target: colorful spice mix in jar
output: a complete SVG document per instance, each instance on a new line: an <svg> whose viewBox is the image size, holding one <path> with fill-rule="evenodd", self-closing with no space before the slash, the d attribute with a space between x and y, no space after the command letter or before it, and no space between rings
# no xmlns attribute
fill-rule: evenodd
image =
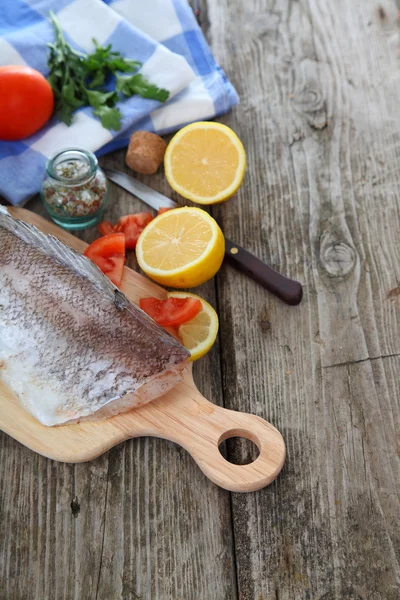
<svg viewBox="0 0 400 600"><path fill-rule="evenodd" d="M103 213L107 202L108 188L107 180L103 172L98 165L97 157L90 151L78 148L65 148L52 155L46 163L46 173L43 180L41 192L42 201L54 222L65 229L72 230L81 229L95 225L102 220Z"/></svg>

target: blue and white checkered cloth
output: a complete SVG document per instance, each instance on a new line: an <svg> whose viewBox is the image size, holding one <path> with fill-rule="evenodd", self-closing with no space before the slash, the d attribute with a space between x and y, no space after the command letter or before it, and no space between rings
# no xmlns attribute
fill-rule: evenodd
<svg viewBox="0 0 400 600"><path fill-rule="evenodd" d="M83 108L75 113L72 125L68 127L54 118L40 131L23 141L0 142L0 193L13 204L21 205L31 196L39 191L47 158L55 151L68 146L83 146L101 155L127 145L132 132L141 129L163 134L173 131L192 121L210 119L226 112L238 102L237 94L214 59L192 12L186 0L0 0L0 65L28 65L47 75L47 43L54 40L53 30L48 18L49 9L56 14L68 42L78 50L87 52L93 49L93 37L102 45L109 43L124 55L142 62L141 72L151 81L170 91L170 98L165 105L135 96L118 103L123 116L121 132L111 132L103 127L89 108Z"/></svg>

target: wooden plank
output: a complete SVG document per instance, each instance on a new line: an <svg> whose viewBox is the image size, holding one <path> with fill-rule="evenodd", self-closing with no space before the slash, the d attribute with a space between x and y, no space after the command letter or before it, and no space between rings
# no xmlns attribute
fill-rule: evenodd
<svg viewBox="0 0 400 600"><path fill-rule="evenodd" d="M64 465L39 457L0 432L0 470L3 480L0 493L0 596L12 600L118 600L151 600L161 598L208 600L213 597L229 600L236 598L236 580L232 538L229 494L208 481L185 451L164 440L140 439L128 441L88 464ZM221 385L218 343L208 356L194 366L194 377L199 389L217 404L221 404ZM144 205L113 185L106 218L116 221L121 214L143 211ZM123 168L125 155L122 151L101 159L108 166ZM169 191L162 175L142 179L164 193ZM201 287L201 294L215 306L214 284L212 282ZM81 233L79 237L90 243L98 234L92 228ZM28 204L27 208L46 215L37 197ZM138 268L132 255L128 261L129 267Z"/></svg>
<svg viewBox="0 0 400 600"><path fill-rule="evenodd" d="M307 0L297 2L257 0L209 0L209 32L214 51L243 97L241 106L223 121L237 129L248 150L249 168L245 185L234 200L216 210L227 234L276 267L305 283L305 299L298 309L285 307L247 279L225 266L218 278L224 394L229 407L256 412L284 430L290 456L284 475L266 491L233 498L240 597L247 600L308 598L390 600L398 597L399 508L398 503L399 460L398 335L399 196L397 180L398 134L396 128L399 92L393 39L397 40L394 2ZM93 463L64 471L26 451L8 437L1 436L1 471L8 474L0 493L0 589L7 598L49 598L235 598L234 571L230 542L228 495L205 485L187 456L163 442L148 440L129 441ZM217 349L197 367L198 383L205 395L221 400ZM247 450L234 444L229 451L240 460ZM150 183L165 193L167 184L157 177ZM108 211L118 217L119 205L115 203ZM206 286L210 299L215 302L212 286ZM114 158L121 166L122 153Z"/></svg>
<svg viewBox="0 0 400 600"><path fill-rule="evenodd" d="M399 135L397 126L400 89L396 52L398 41L395 2L301 0L293 3L287 0L208 0L209 39L217 60L225 67L241 95L241 105L222 121L234 128L246 146L249 166L244 184L234 199L214 210L226 234L285 274L304 282L304 302L297 308L288 308L247 279L224 267L217 279L221 320L223 385L226 406L254 412L268 419L284 433L288 450L287 467L272 487L252 495L233 495L233 513L240 599L270 600L316 599L321 600L397 599L399 595L400 508L399 503L400 466L398 433L400 420L397 371L400 351L399 330L399 195L398 175ZM247 450L238 444L231 450L239 460Z"/></svg>

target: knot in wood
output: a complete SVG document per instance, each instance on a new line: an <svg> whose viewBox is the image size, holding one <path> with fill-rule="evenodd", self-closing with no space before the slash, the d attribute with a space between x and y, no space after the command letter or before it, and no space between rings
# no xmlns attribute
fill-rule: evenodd
<svg viewBox="0 0 400 600"><path fill-rule="evenodd" d="M314 130L321 130L327 127L327 116L325 106L325 101L322 93L318 88L311 86L305 87L293 95L292 102L294 110L303 116L303 117Z"/></svg>
<svg viewBox="0 0 400 600"><path fill-rule="evenodd" d="M279 74L287 75L293 72L293 60L291 56L289 55L285 55L281 57L279 64L278 71L279 69Z"/></svg>
<svg viewBox="0 0 400 600"><path fill-rule="evenodd" d="M340 239L339 235L337 233L330 231L324 231L321 237L320 250L320 262L322 267L330 277L342 278L351 273L355 266L357 257L355 249L346 242Z"/></svg>
<svg viewBox="0 0 400 600"><path fill-rule="evenodd" d="M286 67L292 67L293 65L293 60L291 55L287 54L288 55L283 55L281 59L281 63Z"/></svg>
<svg viewBox="0 0 400 600"><path fill-rule="evenodd" d="M301 112L306 113L313 113L318 111L323 110L325 105L324 98L321 91L317 88L311 87L307 87L294 94L293 103L296 109Z"/></svg>

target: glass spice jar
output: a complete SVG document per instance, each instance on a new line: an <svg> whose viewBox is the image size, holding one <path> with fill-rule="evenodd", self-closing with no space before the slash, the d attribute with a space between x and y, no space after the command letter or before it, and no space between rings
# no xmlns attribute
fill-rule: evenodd
<svg viewBox="0 0 400 600"><path fill-rule="evenodd" d="M46 172L42 183L41 194L42 202L55 223L68 230L74 230L83 229L97 224L102 218L107 201L108 193L108 186L106 177L98 165L97 157L91 152L82 148L76 147L62 149L51 156L46 163Z"/></svg>

